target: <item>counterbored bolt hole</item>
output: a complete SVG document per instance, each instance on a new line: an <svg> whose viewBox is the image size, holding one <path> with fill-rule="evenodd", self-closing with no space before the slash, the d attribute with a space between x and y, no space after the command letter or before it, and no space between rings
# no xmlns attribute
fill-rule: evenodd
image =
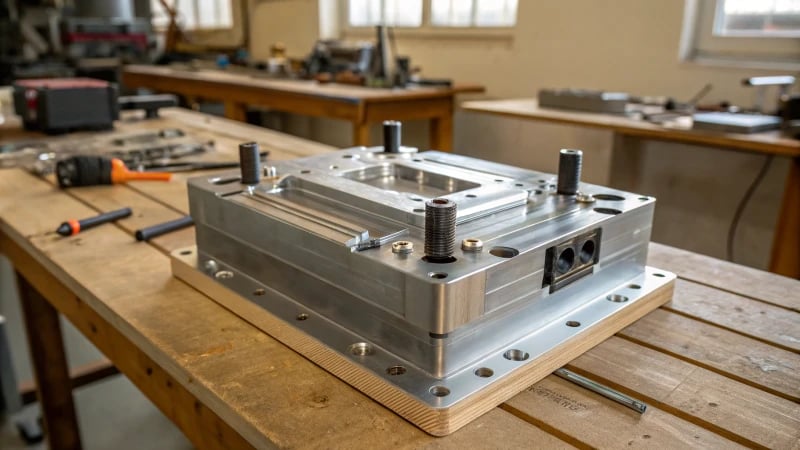
<svg viewBox="0 0 800 450"><path fill-rule="evenodd" d="M612 302L623 303L621 302L626 302L630 299L626 296L617 294L607 295L607 300Z"/></svg>
<svg viewBox="0 0 800 450"><path fill-rule="evenodd" d="M366 356L374 354L374 349L372 345L368 343L364 342L359 342L353 344L348 347L348 351L352 354L358 356Z"/></svg>
<svg viewBox="0 0 800 450"><path fill-rule="evenodd" d="M487 367L480 367L474 371L474 374L479 377L484 378L488 378L492 376L494 374L493 370Z"/></svg>
<svg viewBox="0 0 800 450"><path fill-rule="evenodd" d="M444 397L450 394L450 389L444 386L438 385L430 388L429 391L431 394L437 397Z"/></svg>
<svg viewBox="0 0 800 450"><path fill-rule="evenodd" d="M576 321L567 321L566 324L569 327L578 327L582 324L580 322Z"/></svg>
<svg viewBox="0 0 800 450"><path fill-rule="evenodd" d="M217 271L214 275L216 279L228 279L233 278L234 275L233 272L226 270Z"/></svg>
<svg viewBox="0 0 800 450"><path fill-rule="evenodd" d="M441 272L431 272L427 275L431 278L436 279L443 279L447 277L448 275L447 273Z"/></svg>
<svg viewBox="0 0 800 450"><path fill-rule="evenodd" d="M502 258L512 258L518 255L519 251L516 248L498 246L491 249L489 253L495 256Z"/></svg>
<svg viewBox="0 0 800 450"><path fill-rule="evenodd" d="M509 360L516 361L523 361L529 359L529 353L522 350L516 349L512 349L507 351L503 354L504 358Z"/></svg>
<svg viewBox="0 0 800 450"><path fill-rule="evenodd" d="M407 371L405 367L400 365L395 365L397 366L392 366L387 369L386 371L388 375L392 376L396 376L405 374L406 372Z"/></svg>

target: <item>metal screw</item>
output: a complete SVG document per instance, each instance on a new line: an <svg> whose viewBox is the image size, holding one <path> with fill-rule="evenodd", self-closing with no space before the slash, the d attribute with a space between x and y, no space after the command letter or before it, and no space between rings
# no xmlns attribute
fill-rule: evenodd
<svg viewBox="0 0 800 450"><path fill-rule="evenodd" d="M461 247L463 251L468 252L481 252L483 248L483 243L481 240L473 238L467 238L462 241Z"/></svg>
<svg viewBox="0 0 800 450"><path fill-rule="evenodd" d="M581 193L579 192L576 197L576 201L580 202L581 203L593 203L597 200L590 194Z"/></svg>
<svg viewBox="0 0 800 450"><path fill-rule="evenodd" d="M218 264L213 260L207 260L204 264L204 269L207 273L212 274L216 273L218 270Z"/></svg>
<svg viewBox="0 0 800 450"><path fill-rule="evenodd" d="M409 254L413 252L413 243L408 241L397 241L392 244L392 252L396 254Z"/></svg>

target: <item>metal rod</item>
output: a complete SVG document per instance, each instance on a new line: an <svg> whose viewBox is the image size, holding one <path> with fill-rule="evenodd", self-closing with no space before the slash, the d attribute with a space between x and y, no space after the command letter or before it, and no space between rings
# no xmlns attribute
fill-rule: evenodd
<svg viewBox="0 0 800 450"><path fill-rule="evenodd" d="M609 387L594 381L563 368L555 370L554 374L564 379L574 383L580 386L627 407L641 414L645 412L647 408L646 404Z"/></svg>

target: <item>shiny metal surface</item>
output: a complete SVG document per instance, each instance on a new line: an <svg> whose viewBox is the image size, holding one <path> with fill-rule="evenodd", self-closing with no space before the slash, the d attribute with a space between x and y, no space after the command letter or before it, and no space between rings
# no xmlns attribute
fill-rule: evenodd
<svg viewBox="0 0 800 450"><path fill-rule="evenodd" d="M433 406L448 406L490 383L499 380L531 360L625 308L672 279L672 275L657 276L645 266L655 199L581 182L579 191L596 199L592 204L555 192L556 181L553 175L451 154L435 152L383 153L383 147L359 147L299 160L272 162L279 176L264 178L255 186L242 185L236 171L189 181L190 211L196 223L199 266L218 281L335 349ZM451 261L435 262L425 259L425 203L438 197L456 203L456 229ZM355 343L369 344L370 354L351 354ZM447 386L450 394L444 395L432 386ZM613 294L626 301L608 301ZM578 327L563 325L567 322L580 322ZM294 320L301 313L307 320Z"/></svg>

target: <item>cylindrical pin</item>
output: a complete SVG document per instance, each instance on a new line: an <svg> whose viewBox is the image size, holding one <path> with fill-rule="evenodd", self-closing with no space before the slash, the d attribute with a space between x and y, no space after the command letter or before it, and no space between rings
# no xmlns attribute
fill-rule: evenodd
<svg viewBox="0 0 800 450"><path fill-rule="evenodd" d="M239 153L241 176L241 183L248 185L255 185L259 183L261 178L261 164L259 146L256 142L247 142L239 145Z"/></svg>
<svg viewBox="0 0 800 450"><path fill-rule="evenodd" d="M574 195L578 193L581 174L582 158L582 151L574 149L561 149L559 156L559 163L557 187L557 193L561 195Z"/></svg>
<svg viewBox="0 0 800 450"><path fill-rule="evenodd" d="M194 224L192 217L187 215L181 218L148 227L135 231L135 237L137 241L147 241L158 236L190 226Z"/></svg>
<svg viewBox="0 0 800 450"><path fill-rule="evenodd" d="M401 144L402 122L397 121L388 120L383 122L383 133L384 153L399 153L400 151Z"/></svg>
<svg viewBox="0 0 800 450"><path fill-rule="evenodd" d="M455 243L457 211L457 207L456 203L448 199L442 198L437 198L426 202L425 215L425 257L427 261L438 263L449 262L453 260L452 256L455 249Z"/></svg>

